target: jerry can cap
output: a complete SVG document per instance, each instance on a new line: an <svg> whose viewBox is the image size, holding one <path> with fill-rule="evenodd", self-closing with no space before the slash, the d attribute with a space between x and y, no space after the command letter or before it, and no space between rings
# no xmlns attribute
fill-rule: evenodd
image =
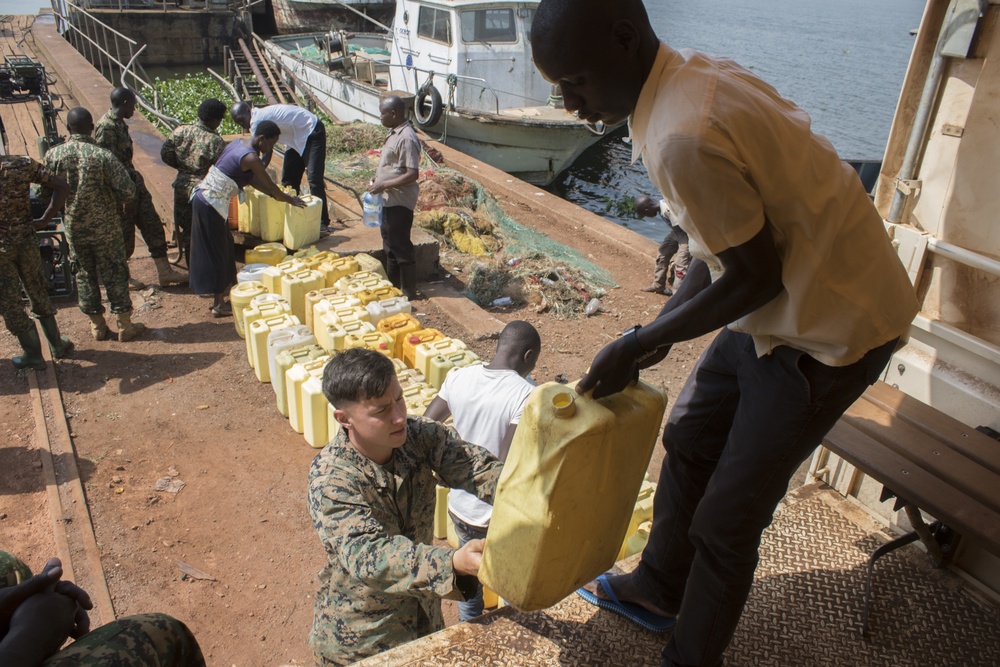
<svg viewBox="0 0 1000 667"><path fill-rule="evenodd" d="M575 398L572 392L568 391L559 391L552 396L551 403L554 412L557 417L564 418L572 417L576 412Z"/></svg>

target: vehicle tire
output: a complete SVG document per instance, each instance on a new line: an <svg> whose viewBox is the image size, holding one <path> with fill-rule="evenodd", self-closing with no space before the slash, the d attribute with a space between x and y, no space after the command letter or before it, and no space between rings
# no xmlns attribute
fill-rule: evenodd
<svg viewBox="0 0 1000 667"><path fill-rule="evenodd" d="M428 128L432 127L438 123L443 112L443 104L440 92L432 85L428 85L421 88L418 92L415 98L413 112L416 123L422 128Z"/></svg>

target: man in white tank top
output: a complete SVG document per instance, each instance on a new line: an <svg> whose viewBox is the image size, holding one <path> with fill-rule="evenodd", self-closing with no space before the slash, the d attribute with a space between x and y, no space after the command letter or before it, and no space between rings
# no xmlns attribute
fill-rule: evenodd
<svg viewBox="0 0 1000 667"><path fill-rule="evenodd" d="M463 367L448 373L439 393L425 411L424 416L439 421L453 417L455 428L463 440L484 447L501 460L505 460L526 400L535 385L526 378L535 367L541 347L539 334L529 322L515 321L508 324L500 334L495 356L489 364ZM491 505L460 489L452 489L449 493L449 511L461 545L475 539L485 539L492 512ZM480 615L483 610L483 593L480 585L475 597L459 603L460 620L465 621Z"/></svg>

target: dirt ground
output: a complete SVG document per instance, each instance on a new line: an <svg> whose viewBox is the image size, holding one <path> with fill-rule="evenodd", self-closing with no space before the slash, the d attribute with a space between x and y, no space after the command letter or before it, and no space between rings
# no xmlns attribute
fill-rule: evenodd
<svg viewBox="0 0 1000 667"><path fill-rule="evenodd" d="M71 357L57 363L57 375L116 615L164 611L185 621L195 633L211 665L278 665L313 664L307 640L312 617L312 598L325 555L306 511L307 468L316 453L277 411L271 386L257 382L231 319L211 319L208 301L178 287L134 296L136 319L152 329L140 339L126 344L93 341L86 320L73 303L60 302L58 321L77 346ZM17 552L37 570L55 550L26 377L0 362L0 465L5 470L0 485L0 547ZM541 332L544 347L534 376L537 381L579 377L601 346L635 323L652 320L665 298L638 291L651 277L652 266L622 260L610 250L591 248L597 262L611 269L620 286L602 300L610 312L586 319L560 320L525 308L493 309L500 320L527 319ZM643 377L674 396L706 344L708 338L676 346L667 360ZM491 357L494 341L475 341L429 301L421 301L413 311L423 323L462 338L481 356ZM131 265L139 279L153 280L155 271L141 243ZM174 474L186 484L177 494L154 491L158 479ZM7 358L16 352L16 340L4 330L0 336L0 354ZM211 574L215 581L188 578L180 572L182 563ZM518 212L519 222L546 227L531 211ZM649 468L655 476L663 459L658 447ZM445 252L441 263L447 271L450 259Z"/></svg>

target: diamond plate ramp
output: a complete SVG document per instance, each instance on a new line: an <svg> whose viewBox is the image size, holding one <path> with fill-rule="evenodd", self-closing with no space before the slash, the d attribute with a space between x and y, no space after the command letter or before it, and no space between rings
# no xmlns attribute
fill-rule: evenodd
<svg viewBox="0 0 1000 667"><path fill-rule="evenodd" d="M1000 607L977 596L956 574L933 568L928 558L913 545L881 558L875 570L873 607L868 640L859 636L865 566L869 552L887 539L877 528L849 519L858 510L826 487L810 486L790 495L776 514L771 527L765 532L755 583L735 636L725 657L727 666L893 666L940 664L987 667L1000 664ZM573 595L548 610L526 614L506 607L472 622L458 625L356 664L368 667L430 667L439 666L541 667L560 666L637 667L659 665L664 638L642 630L614 614L601 611ZM626 571L635 567L637 557L619 563Z"/></svg>

